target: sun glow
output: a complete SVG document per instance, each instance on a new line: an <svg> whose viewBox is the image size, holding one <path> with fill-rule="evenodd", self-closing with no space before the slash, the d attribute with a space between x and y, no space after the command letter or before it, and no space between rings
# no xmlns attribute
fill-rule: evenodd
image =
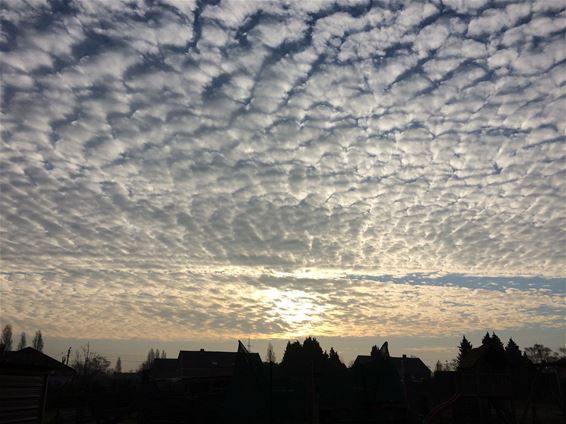
<svg viewBox="0 0 566 424"><path fill-rule="evenodd" d="M279 320L283 321L287 329L284 336L298 336L311 334L315 329L320 334L320 328L323 324L324 304L313 295L300 290L282 290L271 288L261 295L271 308L271 318L275 320Z"/></svg>

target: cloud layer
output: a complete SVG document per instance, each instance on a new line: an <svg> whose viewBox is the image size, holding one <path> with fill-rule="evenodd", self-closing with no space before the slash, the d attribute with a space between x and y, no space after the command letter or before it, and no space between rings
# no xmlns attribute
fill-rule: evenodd
<svg viewBox="0 0 566 424"><path fill-rule="evenodd" d="M311 332L337 334L331 320L343 320L343 330L356 335L378 330L375 322L388 323L392 333L419 321L423 332L438 331L461 312L467 315L457 325L484 326L483 320L515 327L545 320L555 326L563 310L564 283L551 280L552 291L540 286L498 289L437 285L417 285L389 277L417 273L563 277L566 273L564 185L565 170L565 9L563 1L518 2L456 1L378 4L361 1L262 2L150 1L146 2L76 2L6 1L0 41L2 52L1 250L3 319L33 321L100 336L92 320L105 314L119 316L101 326L114 334L141 334L153 317L165 334L176 335L175 322L194 332L211 327L224 334L235 331L276 334L306 331L301 321L311 318ZM61 308L73 316L73 325L58 317ZM287 309L297 306L312 315ZM413 302L421 312L403 306ZM499 295L497 306L487 307Z"/></svg>

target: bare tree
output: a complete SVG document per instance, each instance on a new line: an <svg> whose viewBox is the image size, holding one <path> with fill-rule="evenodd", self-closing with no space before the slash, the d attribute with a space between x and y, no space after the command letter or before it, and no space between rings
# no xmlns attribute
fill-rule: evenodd
<svg viewBox="0 0 566 424"><path fill-rule="evenodd" d="M139 370L140 371L149 370L155 360L156 359L160 359L159 349L155 349L155 351L152 347L148 352L146 360L140 365Z"/></svg>
<svg viewBox="0 0 566 424"><path fill-rule="evenodd" d="M18 346L18 350L20 350L24 349L27 345L26 335L25 332L22 332L20 338L20 340Z"/></svg>
<svg viewBox="0 0 566 424"><path fill-rule="evenodd" d="M531 347L528 347L524 349L527 356L533 363L537 364L548 361L556 359L557 355L549 348L541 344L535 344Z"/></svg>
<svg viewBox="0 0 566 424"><path fill-rule="evenodd" d="M76 370L79 375L90 375L107 373L110 366L110 361L105 357L90 349L90 343L81 347L80 351L76 352L72 367Z"/></svg>
<svg viewBox="0 0 566 424"><path fill-rule="evenodd" d="M266 361L269 363L276 363L276 355L275 355L272 343L269 343L268 346L266 356Z"/></svg>
<svg viewBox="0 0 566 424"><path fill-rule="evenodd" d="M8 352L12 350L12 326L8 324L4 327L0 340L0 352Z"/></svg>
<svg viewBox="0 0 566 424"><path fill-rule="evenodd" d="M43 351L44 345L44 344L41 331L39 330L37 331L36 332L33 341L33 348L41 352Z"/></svg>

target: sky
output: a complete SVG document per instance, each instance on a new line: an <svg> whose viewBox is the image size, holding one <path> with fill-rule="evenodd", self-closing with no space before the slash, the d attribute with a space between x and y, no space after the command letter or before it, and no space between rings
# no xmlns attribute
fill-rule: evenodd
<svg viewBox="0 0 566 424"><path fill-rule="evenodd" d="M47 1L5 0L1 28L0 322L29 333L41 328L48 352L58 356L70 344L91 342L108 356L130 355L126 366L135 367L150 346L168 346L170 358L180 348L236 348L236 339L249 339L261 350L272 340L281 354L285 341L312 335L321 338L326 349L333 343L347 361L388 339L394 352L449 359L463 334L472 334L477 345L486 329L517 340L521 347L541 340L555 349L566 344L566 88L565 1L359 1Z"/></svg>

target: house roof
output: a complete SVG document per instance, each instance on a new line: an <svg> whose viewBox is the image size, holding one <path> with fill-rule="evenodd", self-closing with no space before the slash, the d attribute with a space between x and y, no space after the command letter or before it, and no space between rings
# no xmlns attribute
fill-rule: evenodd
<svg viewBox="0 0 566 424"><path fill-rule="evenodd" d="M390 358L395 367L400 375L402 375L403 366L405 371L405 375L407 375L418 378L426 378L430 377L431 373L430 369L424 364L420 358L406 357L392 357ZM353 365L354 366L369 364L373 358L369 355L358 355Z"/></svg>
<svg viewBox="0 0 566 424"><path fill-rule="evenodd" d="M356 362L355 373L358 377L363 382L364 392L373 399L372 401L380 403L383 402L401 402L404 398L400 375L393 360L389 354L387 341L382 346L373 356L357 358Z"/></svg>
<svg viewBox="0 0 566 424"><path fill-rule="evenodd" d="M197 351L179 351L178 364L183 376L198 377L211 377L232 376L236 362L238 352L207 351L203 349ZM252 355L261 361L258 353L249 353Z"/></svg>
<svg viewBox="0 0 566 424"><path fill-rule="evenodd" d="M74 375L75 371L70 367L43 353L31 347L26 347L26 348L16 351L5 352L0 358L0 367L5 368L11 368L15 367L24 369L40 371L58 375Z"/></svg>
<svg viewBox="0 0 566 424"><path fill-rule="evenodd" d="M178 359L173 359L159 358L154 360L150 369L150 374L154 379L173 378L178 376Z"/></svg>
<svg viewBox="0 0 566 424"><path fill-rule="evenodd" d="M469 352L465 354L461 361L459 365L459 369L465 370L466 369L472 369L482 362L484 362L489 352L489 345L483 345L476 348L471 349Z"/></svg>

